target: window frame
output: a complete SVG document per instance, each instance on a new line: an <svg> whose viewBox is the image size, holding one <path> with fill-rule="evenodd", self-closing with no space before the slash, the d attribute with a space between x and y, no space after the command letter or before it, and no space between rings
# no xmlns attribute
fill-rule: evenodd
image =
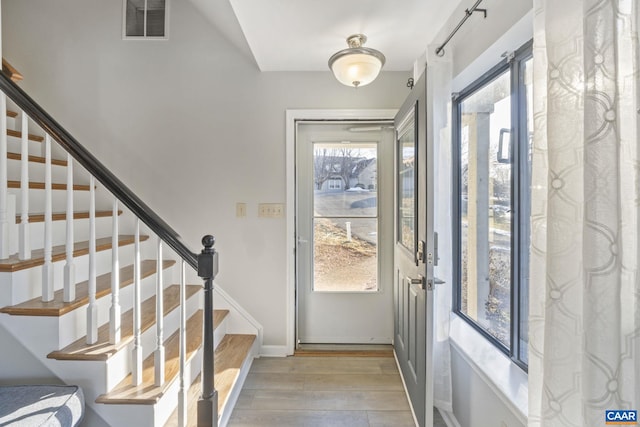
<svg viewBox="0 0 640 427"><path fill-rule="evenodd" d="M146 25L144 27L144 31L145 35L139 36L127 36L127 4L128 0L122 0L122 40L169 40L169 26L170 4L170 0L165 0L165 4L164 11L165 15L164 18L164 36L150 36L146 35L147 29ZM145 6L145 14L147 7L147 0L144 0Z"/></svg>
<svg viewBox="0 0 640 427"><path fill-rule="evenodd" d="M524 76L526 62L533 56L531 40L492 68L461 91L452 95L452 210L454 218L453 235L453 281L453 311L508 357L518 366L526 372L529 368L523 358L523 344L520 339L521 314L529 310L522 310L523 298L521 287L524 282L528 283L530 217L530 167L528 159L529 133L527 118L526 90ZM511 160L511 248L510 335L510 346L506 346L474 320L462 311L461 278L462 247L461 158L461 122L462 102L492 82L505 72L510 72L511 122Z"/></svg>

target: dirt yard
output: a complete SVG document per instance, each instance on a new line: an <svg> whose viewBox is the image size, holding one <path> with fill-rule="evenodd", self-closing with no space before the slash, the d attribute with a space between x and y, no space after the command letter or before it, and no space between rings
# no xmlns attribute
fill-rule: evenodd
<svg viewBox="0 0 640 427"><path fill-rule="evenodd" d="M314 258L315 256L314 287L316 291L343 291L347 292L360 291L377 291L377 266L376 245L353 235L351 241L347 240L346 231L328 219L321 219L316 221L314 233L315 233Z"/></svg>

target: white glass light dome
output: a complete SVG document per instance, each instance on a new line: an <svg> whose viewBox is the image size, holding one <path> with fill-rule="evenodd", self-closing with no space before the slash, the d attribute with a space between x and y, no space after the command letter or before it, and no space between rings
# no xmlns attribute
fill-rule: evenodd
<svg viewBox="0 0 640 427"><path fill-rule="evenodd" d="M377 50L363 47L362 46L367 40L366 36L360 34L350 36L347 40L350 47L334 54L329 60L329 66L333 72L337 80L348 86L357 87L363 86L372 82L378 75L385 62L385 58L383 54Z"/></svg>

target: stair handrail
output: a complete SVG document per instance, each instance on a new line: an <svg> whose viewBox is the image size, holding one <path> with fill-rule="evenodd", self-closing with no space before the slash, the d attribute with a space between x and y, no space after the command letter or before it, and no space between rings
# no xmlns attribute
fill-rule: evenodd
<svg viewBox="0 0 640 427"><path fill-rule="evenodd" d="M160 217L88 150L63 127L45 111L42 107L10 79L4 73L0 73L0 89L37 124L44 130L80 164L135 215L141 220L159 237L166 243L183 259L193 268L197 270L198 266L196 253L190 250L182 240L179 234Z"/></svg>
<svg viewBox="0 0 640 427"><path fill-rule="evenodd" d="M179 234L161 218L103 164L52 117L34 100L4 73L0 71L0 90L8 97L81 165L136 216L148 226L158 237L172 248L184 262L195 269L204 282L203 357L202 393L197 406L197 426L218 427L218 394L213 383L214 362L213 339L213 281L218 272L218 253L213 247L216 239L210 235L203 236L202 243L204 247L198 255L190 250L182 240Z"/></svg>

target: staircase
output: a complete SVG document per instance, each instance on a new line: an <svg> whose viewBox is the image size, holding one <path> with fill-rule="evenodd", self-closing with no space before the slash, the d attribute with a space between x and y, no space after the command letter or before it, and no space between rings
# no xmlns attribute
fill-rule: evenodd
<svg viewBox="0 0 640 427"><path fill-rule="evenodd" d="M261 345L261 326L213 282L217 269L217 256L212 239L204 239L205 248L199 256L186 248L177 234L7 77L0 72L0 124L0 169L0 327L4 328L62 382L81 386L88 406L110 426L193 426L226 425L250 365ZM213 410L214 421L208 424L204 412ZM210 393L211 375L216 393ZM205 282L195 276L196 269Z"/></svg>

